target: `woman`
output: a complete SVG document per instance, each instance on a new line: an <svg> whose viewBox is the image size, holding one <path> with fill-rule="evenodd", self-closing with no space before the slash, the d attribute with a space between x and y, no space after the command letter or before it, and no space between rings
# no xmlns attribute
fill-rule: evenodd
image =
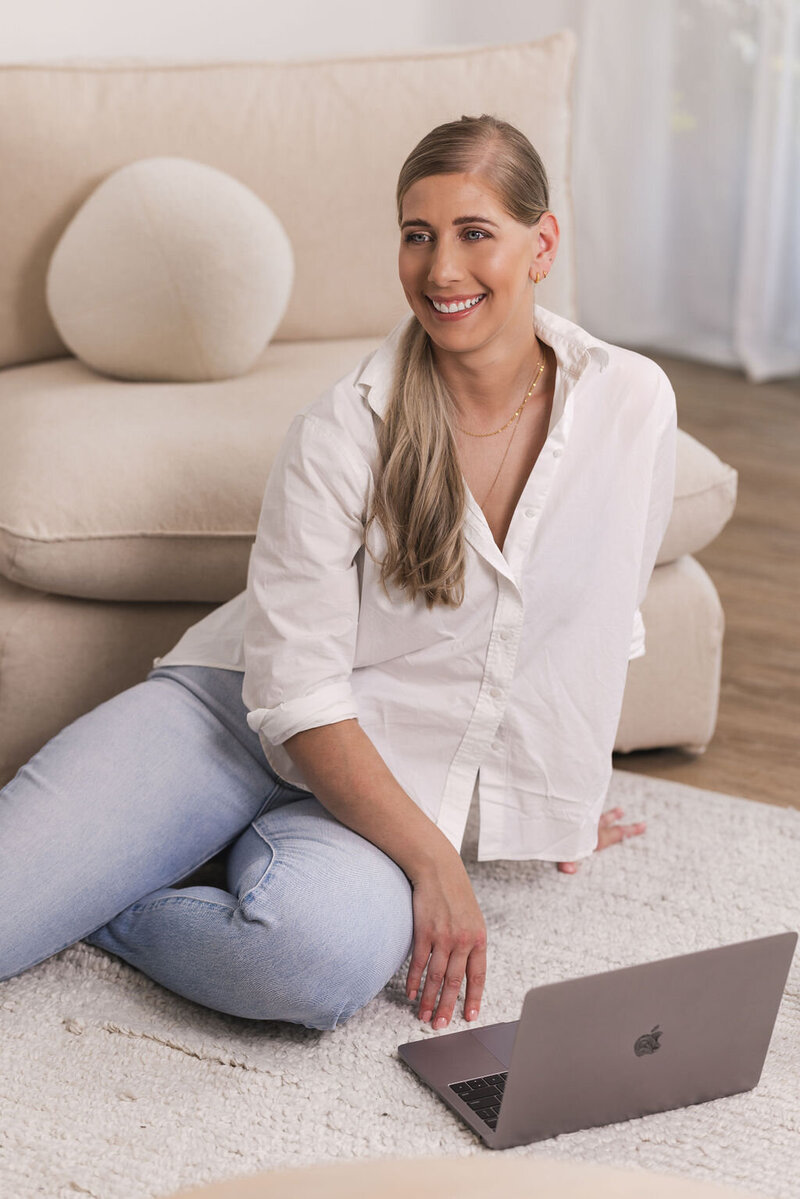
<svg viewBox="0 0 800 1199"><path fill-rule="evenodd" d="M639 608L668 522L673 496L676 415L673 389L653 361L593 338L573 323L533 305L533 288L553 265L560 235L540 157L518 129L487 115L439 125L412 150L398 178L399 274L411 311L374 352L294 418L268 479L244 592L194 626L141 682L75 721L42 747L0 794L0 978L10 978L81 938L115 953L163 985L201 1004L238 1015L332 1029L377 994L412 952L405 988L423 1020L444 1028L466 976L465 1017L478 1018L486 971L486 927L459 853L471 801L480 809L479 858L544 859L569 874L588 853L644 831L643 823L620 825L621 809L602 813L629 657L645 652ZM226 847L226 886L176 885Z"/></svg>

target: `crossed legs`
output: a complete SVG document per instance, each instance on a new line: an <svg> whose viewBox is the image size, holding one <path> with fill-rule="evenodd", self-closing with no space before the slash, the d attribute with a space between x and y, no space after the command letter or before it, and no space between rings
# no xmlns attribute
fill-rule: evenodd
<svg viewBox="0 0 800 1199"><path fill-rule="evenodd" d="M117 955L169 989L211 1008L251 1018L285 1020L330 1030L376 995L402 964L410 950L413 925L411 888L403 872L385 853L334 819L310 793L283 784L269 769L255 734L246 725L239 672L203 667L164 667L72 723L48 742L0 792L0 981L15 976L82 938ZM179 881L227 847L226 887L181 886Z"/></svg>

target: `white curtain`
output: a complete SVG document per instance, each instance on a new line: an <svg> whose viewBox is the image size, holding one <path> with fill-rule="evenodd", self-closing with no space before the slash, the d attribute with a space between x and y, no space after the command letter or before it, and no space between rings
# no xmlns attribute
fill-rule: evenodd
<svg viewBox="0 0 800 1199"><path fill-rule="evenodd" d="M800 374L800 0L527 0L495 0L488 11L484 0L457 0L433 6L439 15L438 34L451 43L528 41L565 27L573 28L579 40L574 96L573 178L580 324L607 341L742 368L752 382Z"/></svg>

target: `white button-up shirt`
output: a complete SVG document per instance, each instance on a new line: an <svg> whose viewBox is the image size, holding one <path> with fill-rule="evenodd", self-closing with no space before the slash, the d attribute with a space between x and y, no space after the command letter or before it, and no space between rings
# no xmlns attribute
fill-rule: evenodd
<svg viewBox="0 0 800 1199"><path fill-rule="evenodd" d="M347 375L295 415L267 481L245 591L190 628L171 652L153 664L195 663L244 670L243 696L249 724L278 776L299 787L307 787L283 742L299 731L356 717L401 786L459 850L474 792L480 809L479 858L577 860L596 849L599 820L612 774L613 753L629 659L645 653L641 605L672 512L677 418L674 392L663 370L646 356L593 338L579 326L537 305L533 319L536 334L556 352L557 374L549 433L516 507L501 553L475 497L467 490L465 599L460 607L426 606L390 584L388 599L379 582L379 565L365 552L365 525L379 461L376 427L388 405L395 349L409 315ZM368 548L380 562L386 545L377 520L370 525Z"/></svg>

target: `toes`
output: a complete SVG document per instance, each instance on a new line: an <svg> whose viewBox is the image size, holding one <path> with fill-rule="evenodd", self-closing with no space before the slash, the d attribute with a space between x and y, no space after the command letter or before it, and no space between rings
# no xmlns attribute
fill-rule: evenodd
<svg viewBox="0 0 800 1199"><path fill-rule="evenodd" d="M638 822L626 825L606 825L598 830L598 841L596 849L600 850L632 836L639 835L646 831L646 822Z"/></svg>
<svg viewBox="0 0 800 1199"><path fill-rule="evenodd" d="M602 813L599 824L600 823L604 828L614 823L624 815L623 809L617 807Z"/></svg>

